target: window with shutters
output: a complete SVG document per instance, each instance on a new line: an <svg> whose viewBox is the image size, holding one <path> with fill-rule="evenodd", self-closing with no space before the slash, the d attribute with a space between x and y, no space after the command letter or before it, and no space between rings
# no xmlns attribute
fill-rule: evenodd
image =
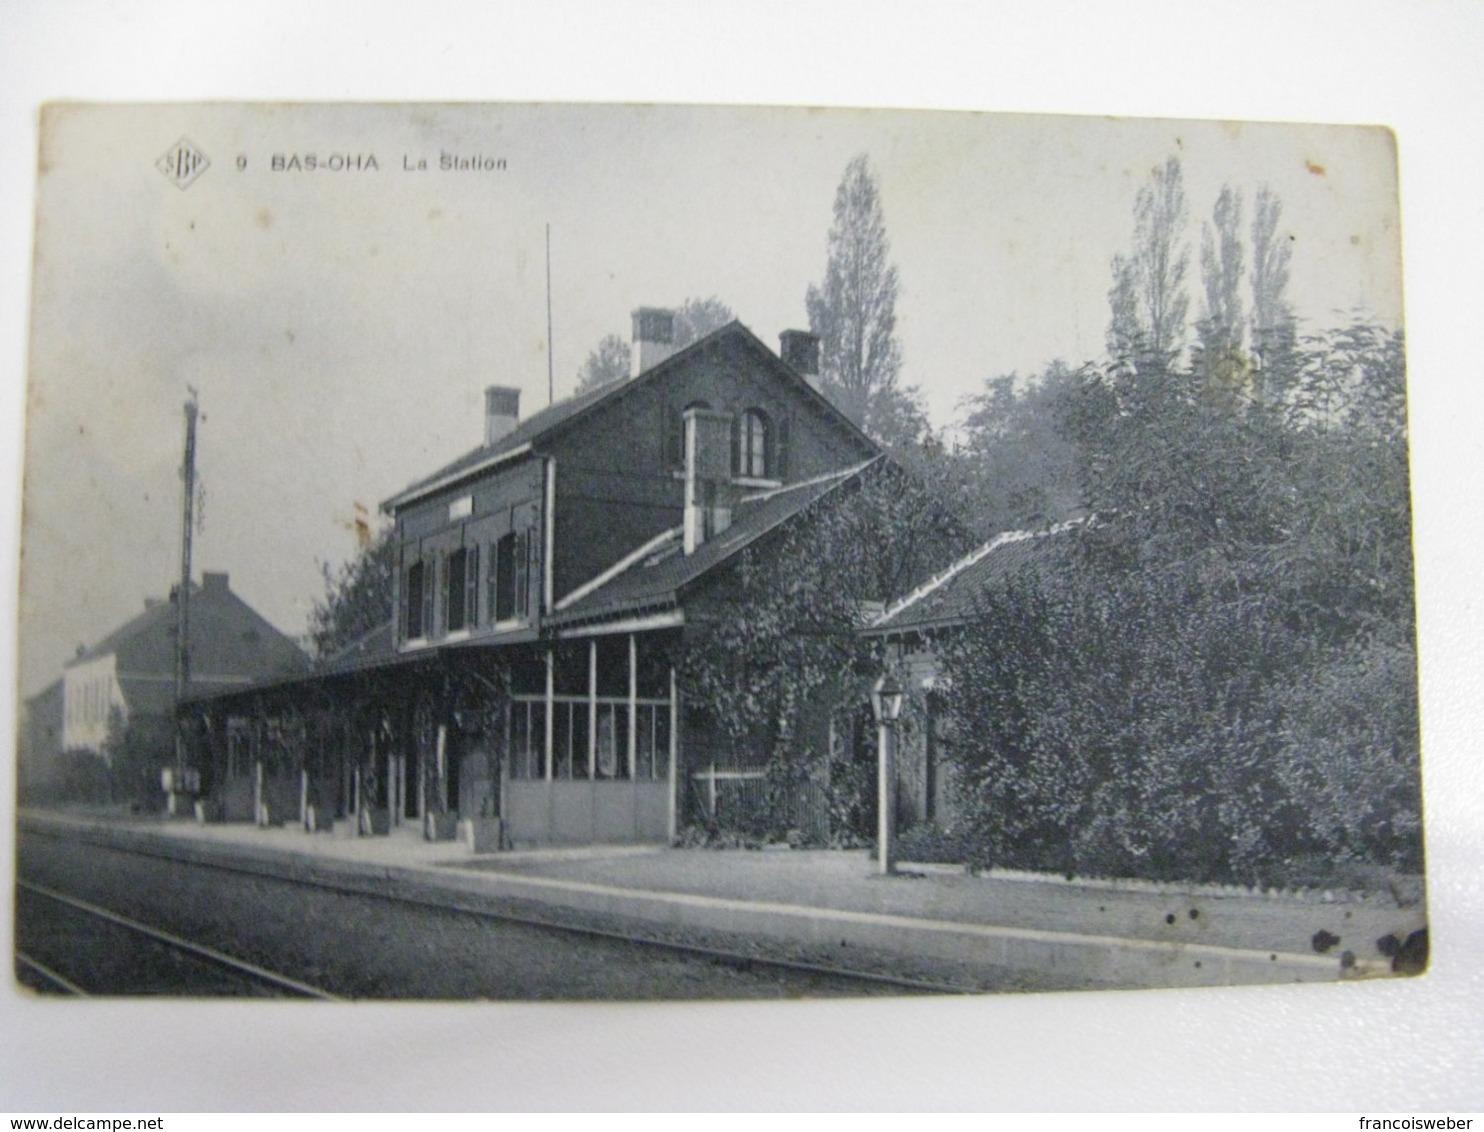
<svg viewBox="0 0 1484 1132"><path fill-rule="evenodd" d="M464 591L466 576L467 552L461 547L449 555L446 561L444 573L444 624L447 631L452 632L466 628Z"/></svg>
<svg viewBox="0 0 1484 1132"><path fill-rule="evenodd" d="M515 569L517 536L515 532L509 532L498 539L494 545L489 582L490 594L489 604L492 611L493 619L497 622L511 620L516 614L516 573Z"/></svg>
<svg viewBox="0 0 1484 1132"><path fill-rule="evenodd" d="M451 552L446 561L444 594L445 628L450 633L465 630L477 622L478 582L478 547L464 547Z"/></svg>
<svg viewBox="0 0 1484 1132"><path fill-rule="evenodd" d="M745 412L740 419L737 452L736 471L739 476L760 479L767 478L772 472L770 465L770 423L767 413L755 408Z"/></svg>
<svg viewBox="0 0 1484 1132"><path fill-rule="evenodd" d="M488 580L488 608L494 623L529 617L531 580L535 572L535 538L531 531L508 532L494 543L491 550L491 567Z"/></svg>

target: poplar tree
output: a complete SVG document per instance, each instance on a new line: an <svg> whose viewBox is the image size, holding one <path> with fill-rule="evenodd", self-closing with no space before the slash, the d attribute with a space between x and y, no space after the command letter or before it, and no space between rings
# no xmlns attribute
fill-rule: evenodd
<svg viewBox="0 0 1484 1132"><path fill-rule="evenodd" d="M1261 395L1270 400L1281 396L1294 381L1298 354L1296 320L1286 296L1290 273L1291 243L1278 231L1282 213L1281 199L1265 184L1258 190L1251 229L1252 253L1251 291L1252 295L1251 340L1258 367Z"/></svg>
<svg viewBox="0 0 1484 1132"><path fill-rule="evenodd" d="M1214 206L1212 218L1203 228L1201 268L1205 304L1203 316L1197 325L1198 344L1192 366L1205 382L1208 391L1219 396L1240 398L1248 393L1252 368L1250 359L1243 351L1245 325L1241 289L1245 266L1241 229L1242 217L1242 196L1228 185L1223 187Z"/></svg>
<svg viewBox="0 0 1484 1132"><path fill-rule="evenodd" d="M1154 367L1168 370L1176 363L1183 349L1189 301L1185 286L1190 251L1183 237L1188 214L1180 160L1172 156L1161 166L1155 168L1136 196L1134 243L1130 256L1115 255L1112 261L1113 285L1109 292L1110 312L1108 343L1111 355L1142 370Z"/></svg>
<svg viewBox="0 0 1484 1132"><path fill-rule="evenodd" d="M895 335L895 305L899 289L898 272L889 261L889 250L878 186L867 156L862 153L848 164L836 193L824 281L807 289L806 301L810 330L821 338L821 389L852 421L876 435L893 431L881 412L893 406L897 389L902 357Z"/></svg>

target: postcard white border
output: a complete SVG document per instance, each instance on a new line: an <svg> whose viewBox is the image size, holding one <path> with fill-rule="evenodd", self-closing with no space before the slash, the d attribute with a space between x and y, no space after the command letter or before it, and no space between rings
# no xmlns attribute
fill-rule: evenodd
<svg viewBox="0 0 1484 1132"><path fill-rule="evenodd" d="M1478 325L1484 245L1481 56L1484 10L1470 5L1251 2L1228 10L1143 0L1115 5L1046 4L649 3L610 6L296 2L252 7L176 3L10 5L0 58L0 344L0 592L0 733L14 734L16 546L37 108L45 100L464 100L669 101L922 107L1390 124L1401 152L1419 577L1430 896L1438 948L1426 979L1382 985L1006 997L967 1001L789 1005L357 1008L351 1013L108 1004L57 1010L0 991L0 1110L595 1108L1345 1109L1478 1108L1480 1084L1465 1080L1484 1048L1484 759L1479 759L1481 657L1479 408L1484 382L1471 334ZM0 837L0 868L12 870L13 844ZM11 813L14 777L4 775L0 803ZM10 901L0 901L0 932L10 940Z"/></svg>

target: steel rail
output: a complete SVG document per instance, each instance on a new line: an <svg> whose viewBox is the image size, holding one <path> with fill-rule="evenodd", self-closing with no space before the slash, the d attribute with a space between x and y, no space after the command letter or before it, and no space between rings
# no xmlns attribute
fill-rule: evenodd
<svg viewBox="0 0 1484 1132"><path fill-rule="evenodd" d="M457 900L441 900L430 897L380 891L361 882L331 882L319 878L285 875L272 869L216 860L189 860L147 847L118 845L105 838L83 838L91 843L120 853L200 867L345 895L360 896L422 909L473 916L482 919L613 942L625 943L703 958L736 967L767 968L897 988L903 990L944 995L976 995L986 993L981 987L907 977L813 962L736 951L535 916L498 911ZM33 827L26 832L66 840L57 833Z"/></svg>
<svg viewBox="0 0 1484 1132"><path fill-rule="evenodd" d="M16 962L33 971L68 994L77 997L91 997L89 993L52 969L18 949L13 953Z"/></svg>
<svg viewBox="0 0 1484 1132"><path fill-rule="evenodd" d="M326 1001L344 1001L327 991L243 960L203 944L194 942L120 915L110 910L55 890L17 878L17 887L63 904L137 933L167 946L205 960L299 996Z"/></svg>

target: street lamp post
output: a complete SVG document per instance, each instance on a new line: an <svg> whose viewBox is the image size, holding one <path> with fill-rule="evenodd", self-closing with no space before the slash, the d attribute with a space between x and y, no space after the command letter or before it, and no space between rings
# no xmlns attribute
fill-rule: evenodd
<svg viewBox="0 0 1484 1132"><path fill-rule="evenodd" d="M891 733L900 715L904 692L888 672L879 679L872 692L872 706L878 730L878 852L879 872L885 876L895 872L894 850L895 830L895 779L892 756Z"/></svg>

